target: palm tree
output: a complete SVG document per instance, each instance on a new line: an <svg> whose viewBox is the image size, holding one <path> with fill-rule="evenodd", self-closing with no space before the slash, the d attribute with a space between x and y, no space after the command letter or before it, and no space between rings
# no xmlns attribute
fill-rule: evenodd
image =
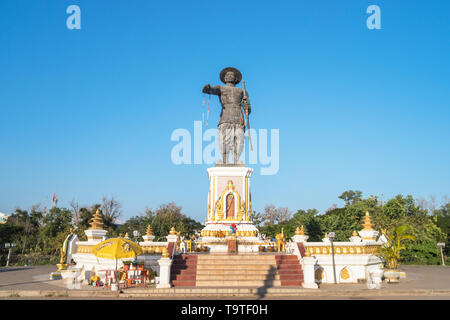
<svg viewBox="0 0 450 320"><path fill-rule="evenodd" d="M385 260L386 267L389 269L398 269L399 263L401 250L405 249L403 242L406 240L415 240L415 236L409 233L409 225L402 225L395 228L386 234L387 242L380 247L379 255Z"/></svg>

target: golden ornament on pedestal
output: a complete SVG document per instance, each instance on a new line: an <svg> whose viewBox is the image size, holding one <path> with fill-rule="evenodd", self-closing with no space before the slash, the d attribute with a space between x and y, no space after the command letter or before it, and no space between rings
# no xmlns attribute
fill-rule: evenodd
<svg viewBox="0 0 450 320"><path fill-rule="evenodd" d="M368 211L366 211L363 224L361 225L365 228L361 229L364 231L373 231L374 229L372 227L371 218Z"/></svg>
<svg viewBox="0 0 450 320"><path fill-rule="evenodd" d="M169 253L167 247L163 247L162 252L162 258L167 258L169 257Z"/></svg>
<svg viewBox="0 0 450 320"><path fill-rule="evenodd" d="M88 229L98 230L102 230L103 226L103 221L102 216L99 210L97 208L96 212L90 222L90 228Z"/></svg>

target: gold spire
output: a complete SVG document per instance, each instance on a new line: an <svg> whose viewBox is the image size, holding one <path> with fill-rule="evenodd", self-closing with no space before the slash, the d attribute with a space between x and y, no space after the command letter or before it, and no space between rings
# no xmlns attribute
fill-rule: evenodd
<svg viewBox="0 0 450 320"><path fill-rule="evenodd" d="M129 238L129 236L128 232L125 234L125 238Z"/></svg>
<svg viewBox="0 0 450 320"><path fill-rule="evenodd" d="M381 229L381 233L384 235L386 235L386 229Z"/></svg>
<svg viewBox="0 0 450 320"><path fill-rule="evenodd" d="M300 231L299 235L305 235L306 233L304 226L305 225L301 225Z"/></svg>
<svg viewBox="0 0 450 320"><path fill-rule="evenodd" d="M177 234L175 229L176 228L172 227L169 233L171 235L176 235Z"/></svg>
<svg viewBox="0 0 450 320"><path fill-rule="evenodd" d="M162 258L167 258L169 257L169 253L167 247L163 247L162 256Z"/></svg>
<svg viewBox="0 0 450 320"><path fill-rule="evenodd" d="M295 235L305 235L305 232L304 227L302 224L300 229L298 226L295 232Z"/></svg>
<svg viewBox="0 0 450 320"><path fill-rule="evenodd" d="M150 236L153 235L152 232L152 228L150 224L149 224L146 230L146 236Z"/></svg>
<svg viewBox="0 0 450 320"><path fill-rule="evenodd" d="M103 224L102 216L98 208L94 216L91 220L90 223L90 228L88 229L101 230L102 230Z"/></svg>
<svg viewBox="0 0 450 320"><path fill-rule="evenodd" d="M353 237L357 237L358 235L356 231L354 230L352 234Z"/></svg>
<svg viewBox="0 0 450 320"><path fill-rule="evenodd" d="M328 233L325 233L325 234L324 238L328 238Z"/></svg>
<svg viewBox="0 0 450 320"><path fill-rule="evenodd" d="M373 231L371 220L371 218L368 211L366 211L364 219L364 223L361 225L365 228L362 229L365 231Z"/></svg>

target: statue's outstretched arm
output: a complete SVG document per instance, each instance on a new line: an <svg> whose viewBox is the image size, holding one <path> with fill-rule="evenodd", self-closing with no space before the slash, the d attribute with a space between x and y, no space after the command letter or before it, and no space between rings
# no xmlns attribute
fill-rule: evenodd
<svg viewBox="0 0 450 320"><path fill-rule="evenodd" d="M220 95L220 87L219 85L212 87L208 84L207 84L203 87L202 91L203 93L215 95Z"/></svg>

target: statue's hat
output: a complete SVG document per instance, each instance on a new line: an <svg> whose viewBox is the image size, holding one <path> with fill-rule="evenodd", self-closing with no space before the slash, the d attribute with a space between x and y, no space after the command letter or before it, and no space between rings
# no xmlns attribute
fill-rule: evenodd
<svg viewBox="0 0 450 320"><path fill-rule="evenodd" d="M220 73L220 78L223 83L225 83L225 77L226 73L230 71L234 73L235 77L235 81L234 84L238 84L242 79L242 75L240 71L235 68L231 67L225 67Z"/></svg>

